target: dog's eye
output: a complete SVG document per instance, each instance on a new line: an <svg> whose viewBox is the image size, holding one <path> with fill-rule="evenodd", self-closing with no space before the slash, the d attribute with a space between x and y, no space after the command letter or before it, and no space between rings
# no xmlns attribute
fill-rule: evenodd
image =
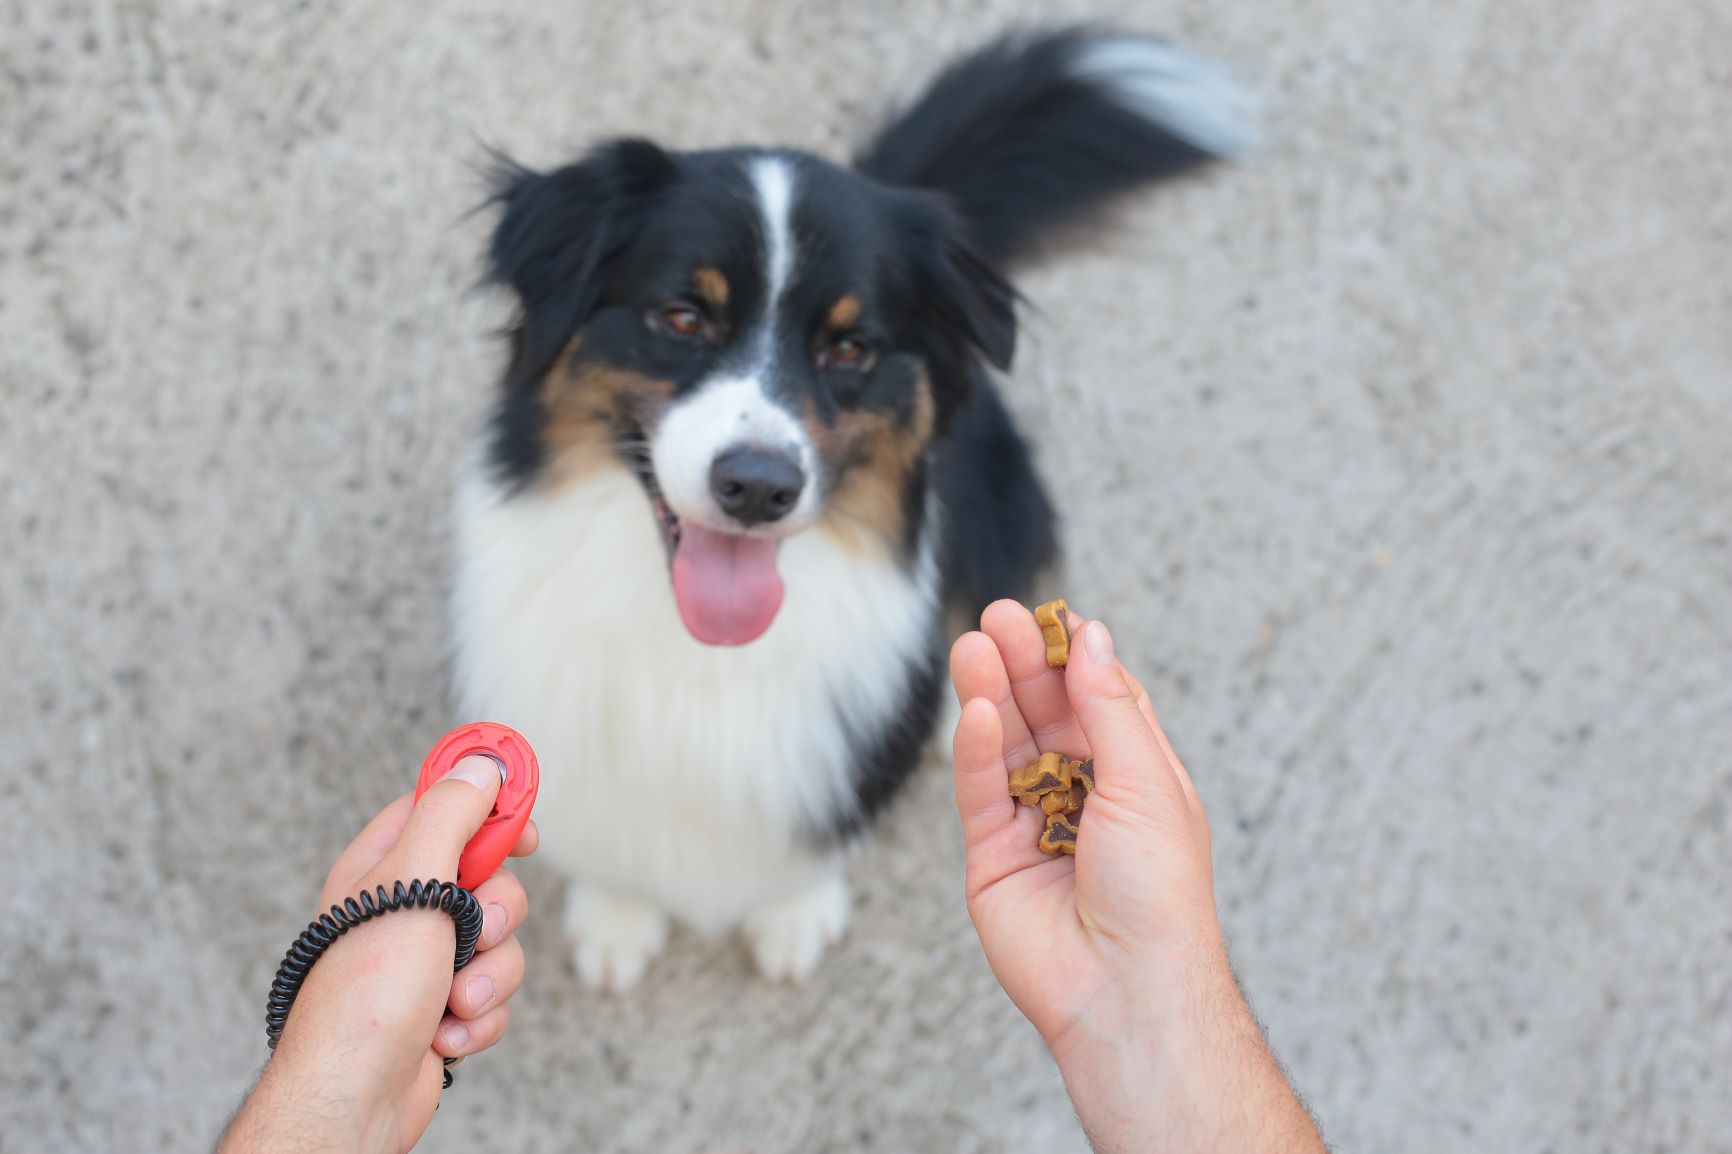
<svg viewBox="0 0 1732 1154"><path fill-rule="evenodd" d="M849 336L841 336L829 342L821 357L827 365L844 369L856 369L864 367L869 359L869 350L865 343L857 338Z"/></svg>
<svg viewBox="0 0 1732 1154"><path fill-rule="evenodd" d="M686 338L698 338L707 334L709 326L703 314L695 308L685 305L673 305L662 310L661 319L664 327L673 334Z"/></svg>

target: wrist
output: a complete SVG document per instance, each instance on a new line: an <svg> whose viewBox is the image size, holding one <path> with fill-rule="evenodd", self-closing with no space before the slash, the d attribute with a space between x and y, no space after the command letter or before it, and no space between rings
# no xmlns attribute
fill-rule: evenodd
<svg viewBox="0 0 1732 1154"><path fill-rule="evenodd" d="M1158 1039L1167 1045L1198 1039L1207 1021L1218 1016L1222 1005L1242 1004L1218 926L1212 923L1179 940L1148 949L1122 952L1113 968L1114 974L1073 1018L1044 1039L1060 1065L1088 1063L1134 1039L1145 1041Z"/></svg>
<svg viewBox="0 0 1732 1154"><path fill-rule="evenodd" d="M1217 932L1155 957L1140 958L1124 968L1122 978L1104 987L1067 1029L1048 1042L1094 1148L1103 1152L1149 1148L1151 1143L1178 1150L1210 1148L1250 1135L1237 1132L1248 1124L1260 1130L1265 1119L1288 1117L1287 1101L1304 1116L1265 1043L1260 1028L1240 992Z"/></svg>
<svg viewBox="0 0 1732 1154"><path fill-rule="evenodd" d="M273 1057L236 1117L221 1147L222 1154L250 1154L267 1151L289 1154L374 1154L395 1149L392 1143L392 1120L387 1110L358 1090L358 1083L312 1064Z"/></svg>

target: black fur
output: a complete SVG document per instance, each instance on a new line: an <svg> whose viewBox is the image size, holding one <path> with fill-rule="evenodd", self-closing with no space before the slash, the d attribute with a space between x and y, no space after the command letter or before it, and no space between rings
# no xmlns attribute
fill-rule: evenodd
<svg viewBox="0 0 1732 1154"><path fill-rule="evenodd" d="M504 379L504 396L494 415L493 459L502 477L516 486L528 482L545 462L542 434L547 419L537 388L577 329L593 314L601 289L603 268L636 233L656 192L673 178L674 161L652 142L630 139L602 145L581 161L542 175L496 155L493 198L504 210L489 245L488 280L512 289L521 308L510 334L510 357Z"/></svg>
<svg viewBox="0 0 1732 1154"><path fill-rule="evenodd" d="M489 249L490 278L513 289L522 305L521 321L514 337L507 387L539 383L570 336L594 309L601 287L601 270L637 232L645 207L676 173L672 159L651 142L626 139L598 149L583 161L542 175L503 160L496 176L496 198L505 208Z"/></svg>
<svg viewBox="0 0 1732 1154"><path fill-rule="evenodd" d="M888 184L937 190L951 200L976 250L1005 267L1037 252L1056 227L1073 222L1114 195L1212 160L1209 153L1113 102L1094 81L1079 79L1069 70L1078 53L1103 32L1069 28L1041 35L1010 35L951 67L856 159L856 168Z"/></svg>
<svg viewBox="0 0 1732 1154"><path fill-rule="evenodd" d="M951 440L937 457L936 480L946 523L944 565L947 601L975 618L994 599L1026 597L1039 571L1053 560L1057 546L1055 520L1051 503L1036 473L1031 453L990 380L978 382L969 408L956 423Z"/></svg>
<svg viewBox="0 0 1732 1154"><path fill-rule="evenodd" d="M920 756L937 720L945 676L946 656L941 641L942 622L935 614L931 634L934 643L921 660L906 665L900 705L887 726L875 732L850 734L850 747L855 750L852 772L855 804L848 812L837 814L830 826L812 832L812 842L822 846L846 841L865 832L897 794L918 765Z"/></svg>

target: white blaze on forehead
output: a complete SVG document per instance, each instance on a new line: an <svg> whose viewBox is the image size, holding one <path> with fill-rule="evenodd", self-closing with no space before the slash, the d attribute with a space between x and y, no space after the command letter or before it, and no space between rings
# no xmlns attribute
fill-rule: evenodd
<svg viewBox="0 0 1732 1154"><path fill-rule="evenodd" d="M793 264L792 209L794 197L794 177L791 165L785 158L766 156L753 161L750 171L764 225L765 290L763 321L766 334L770 328L775 309L788 283Z"/></svg>

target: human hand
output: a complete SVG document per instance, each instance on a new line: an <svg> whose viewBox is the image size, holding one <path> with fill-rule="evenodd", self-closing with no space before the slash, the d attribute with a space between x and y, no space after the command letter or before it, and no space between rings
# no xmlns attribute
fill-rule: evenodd
<svg viewBox="0 0 1732 1154"><path fill-rule="evenodd" d="M1023 605L1001 600L984 611L981 630L959 638L951 653L952 678L963 707L954 742L957 802L967 855L967 906L995 976L1053 1053L1096 1151L1230 1148L1323 1151L1321 1139L1263 1038L1228 964L1214 901L1209 828L1194 785L1160 727L1146 691L1118 662L1105 626L1072 615L1072 649L1066 669L1048 669L1041 630ZM1049 857L1039 850L1041 810L1019 805L1008 793L1009 773L1049 751L1095 760L1096 784L1080 819L1075 857Z"/></svg>
<svg viewBox="0 0 1732 1154"><path fill-rule="evenodd" d="M295 1149L405 1152L418 1141L439 1102L444 1057L461 1058L496 1045L509 1026L509 1001L524 976L524 954L514 934L527 913L527 896L514 875L502 869L472 891L483 910L483 929L473 961L453 976L455 932L451 918L435 909L399 911L349 930L312 968L289 1016L276 1052L224 1140L223 1152L277 1149L292 1134ZM467 756L418 800L406 794L378 814L338 858L322 888L320 911L373 887L418 879L454 879L461 850L484 822L500 788L499 766L487 756ZM511 856L533 853L539 834L531 821Z"/></svg>
<svg viewBox="0 0 1732 1154"><path fill-rule="evenodd" d="M998 980L1056 1053L1091 1008L1115 1015L1134 984L1179 977L1185 969L1225 962L1213 900L1209 828L1194 786L1157 723L1148 694L1116 661L1105 625L1072 615L1072 649L1067 669L1048 668L1040 629L1027 608L1002 600L985 610L981 630L961 637L951 651L951 673L963 710L954 741L957 801L967 848L967 905ZM1008 795L1007 774L1047 751L1095 760L1097 787L1083 812L1075 857L1049 857L1036 848L1043 822L1039 808L1020 806Z"/></svg>

